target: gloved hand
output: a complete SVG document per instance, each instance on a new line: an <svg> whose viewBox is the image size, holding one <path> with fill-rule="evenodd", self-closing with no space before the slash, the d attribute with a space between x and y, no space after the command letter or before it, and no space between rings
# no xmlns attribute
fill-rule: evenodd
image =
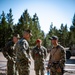
<svg viewBox="0 0 75 75"><path fill-rule="evenodd" d="M57 69L57 72L61 72L61 68L59 66Z"/></svg>

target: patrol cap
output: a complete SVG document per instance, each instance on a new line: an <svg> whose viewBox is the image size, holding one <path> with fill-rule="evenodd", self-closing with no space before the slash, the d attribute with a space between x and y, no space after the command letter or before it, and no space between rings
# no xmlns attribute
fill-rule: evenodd
<svg viewBox="0 0 75 75"><path fill-rule="evenodd" d="M41 39L37 39L36 42L37 43L42 42L42 40Z"/></svg>
<svg viewBox="0 0 75 75"><path fill-rule="evenodd" d="M52 40L58 40L58 37L57 36L53 36L48 39Z"/></svg>
<svg viewBox="0 0 75 75"><path fill-rule="evenodd" d="M32 36L31 30L27 29L27 30L24 31L28 33Z"/></svg>

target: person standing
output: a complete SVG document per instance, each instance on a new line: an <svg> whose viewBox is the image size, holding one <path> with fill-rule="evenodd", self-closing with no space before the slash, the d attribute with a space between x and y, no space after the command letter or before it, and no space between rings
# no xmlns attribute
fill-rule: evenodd
<svg viewBox="0 0 75 75"><path fill-rule="evenodd" d="M30 61L31 63L29 52L29 46L28 41L32 35L30 30L25 30L23 33L23 38L19 40L16 46L16 58L17 56L16 61L19 74L20 75L29 75Z"/></svg>
<svg viewBox="0 0 75 75"><path fill-rule="evenodd" d="M35 74L38 75L39 75L40 72L42 74L40 75L44 75L44 59L46 59L47 51L47 50L44 46L40 45L42 44L42 40L41 39L37 39L36 41L36 45L33 49L31 53L32 57L34 61L34 66Z"/></svg>
<svg viewBox="0 0 75 75"><path fill-rule="evenodd" d="M3 51L2 51L4 56L7 60L7 75L16 75L15 67L16 67L14 60L15 62L14 58L15 60L15 46L18 41L20 37L19 34L14 34L12 40L7 43L4 48Z"/></svg>
<svg viewBox="0 0 75 75"><path fill-rule="evenodd" d="M65 63L65 54L64 47L58 44L58 37L57 36L53 36L48 39L50 39L53 46L50 53L50 56L47 69L48 71L50 68L50 75L63 75L64 71Z"/></svg>

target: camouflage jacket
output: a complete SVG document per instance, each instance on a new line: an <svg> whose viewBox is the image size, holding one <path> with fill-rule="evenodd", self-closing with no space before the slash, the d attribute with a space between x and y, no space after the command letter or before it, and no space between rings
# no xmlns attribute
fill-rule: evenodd
<svg viewBox="0 0 75 75"><path fill-rule="evenodd" d="M65 54L64 48L60 45L56 46L58 47L53 47L50 53L50 56L49 60L48 65L52 65L51 66L54 64L58 64L62 67L64 67L65 63L65 57L66 59Z"/></svg>
<svg viewBox="0 0 75 75"><path fill-rule="evenodd" d="M9 41L5 46L3 49L3 51L2 51L5 58L9 59L13 57L14 57L15 53L14 55L14 45L13 41Z"/></svg>
<svg viewBox="0 0 75 75"><path fill-rule="evenodd" d="M31 53L32 57L35 61L38 60L39 60L43 61L46 57L47 53L47 49L46 48L42 46L39 48L37 47L39 46L35 46L32 51Z"/></svg>
<svg viewBox="0 0 75 75"><path fill-rule="evenodd" d="M16 48L16 52L17 62L22 62L20 61L28 62L28 59L30 59L29 50L29 45L27 41L23 38L17 42L16 46L15 50Z"/></svg>

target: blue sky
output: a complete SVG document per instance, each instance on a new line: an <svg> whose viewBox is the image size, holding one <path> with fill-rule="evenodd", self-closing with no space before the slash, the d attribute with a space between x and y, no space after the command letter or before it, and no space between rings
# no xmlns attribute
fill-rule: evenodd
<svg viewBox="0 0 75 75"><path fill-rule="evenodd" d="M14 19L14 23L17 23L18 21L18 20L24 11L24 10L28 9L28 11L31 17L33 17L34 14L37 13L37 15L39 18L40 25L42 30L46 33L48 33L50 26L51 22L53 22L53 25L57 27L59 29L62 22L65 26L66 23L68 25L68 29L72 24L72 20L75 12L75 0L0 0L0 14L1 14L3 10L6 14L8 13L10 8L12 8L13 17Z"/></svg>

